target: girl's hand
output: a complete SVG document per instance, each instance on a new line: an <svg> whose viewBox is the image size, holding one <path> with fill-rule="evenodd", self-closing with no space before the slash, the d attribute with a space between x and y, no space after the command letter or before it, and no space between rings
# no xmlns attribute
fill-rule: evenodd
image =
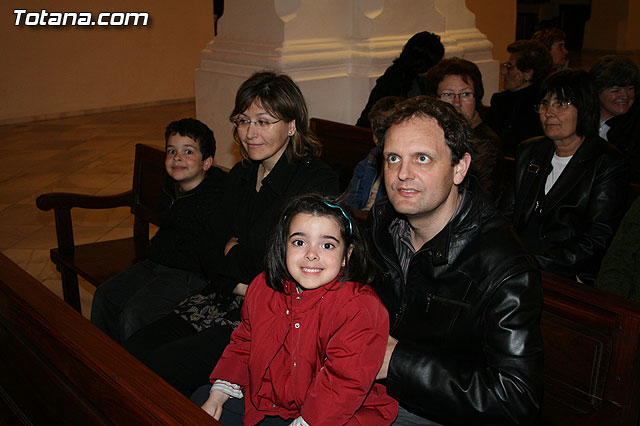
<svg viewBox="0 0 640 426"><path fill-rule="evenodd" d="M224 403L231 397L223 392L217 390L213 390L210 395L207 401L203 404L202 409L210 415L216 420L219 420L221 416Z"/></svg>
<svg viewBox="0 0 640 426"><path fill-rule="evenodd" d="M224 255L226 256L231 249L236 245L239 244L237 237L231 237L227 243L226 244L224 250Z"/></svg>

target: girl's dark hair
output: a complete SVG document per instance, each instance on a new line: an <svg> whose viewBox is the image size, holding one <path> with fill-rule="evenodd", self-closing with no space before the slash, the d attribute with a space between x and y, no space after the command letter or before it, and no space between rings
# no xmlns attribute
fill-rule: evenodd
<svg viewBox="0 0 640 426"><path fill-rule="evenodd" d="M577 110L577 116L576 135L583 137L597 135L599 125L600 107L598 96L593 84L592 79L588 72L583 70L579 70L567 69L550 74L541 84L539 90L539 97L542 99L549 94L553 95L555 94L558 101L567 101L574 105Z"/></svg>
<svg viewBox="0 0 640 426"><path fill-rule="evenodd" d="M340 281L353 281L367 284L373 280L375 272L374 264L369 255L366 240L348 208L342 200L325 196L315 193L311 193L298 196L290 199L283 209L279 221L270 238L267 249L265 263L267 284L275 290L283 293L284 289L283 284L285 280L293 280L286 265L286 251L288 246L289 230L292 219L298 214L304 213L316 216L329 216L337 221L344 244L344 251L343 255L346 259L349 246L354 245L351 255L339 277Z"/></svg>
<svg viewBox="0 0 640 426"><path fill-rule="evenodd" d="M230 121L248 109L255 100L259 101L264 109L273 116L287 123L295 120L296 131L291 137L285 152L289 161L295 161L308 155L310 156L319 157L321 153L321 144L310 129L307 105L300 89L288 75L269 71L255 72L241 85L236 94L234 108L229 117ZM234 127L233 134L234 142L239 146L243 159L250 159L241 142L236 127Z"/></svg>

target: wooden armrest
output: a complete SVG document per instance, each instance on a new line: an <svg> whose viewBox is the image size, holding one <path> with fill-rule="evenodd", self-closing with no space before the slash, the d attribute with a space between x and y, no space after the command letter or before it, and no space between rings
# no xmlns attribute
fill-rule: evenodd
<svg viewBox="0 0 640 426"><path fill-rule="evenodd" d="M132 206L133 200L133 191L129 190L121 193L107 196L100 196L72 193L48 193L40 195L36 200L36 204L38 208L44 211L60 209L69 209L74 207L90 209L103 209L127 206Z"/></svg>

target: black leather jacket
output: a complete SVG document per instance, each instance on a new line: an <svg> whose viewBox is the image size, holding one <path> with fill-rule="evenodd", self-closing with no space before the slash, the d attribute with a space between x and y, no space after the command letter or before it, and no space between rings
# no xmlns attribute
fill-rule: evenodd
<svg viewBox="0 0 640 426"><path fill-rule="evenodd" d="M551 168L551 161L555 148L554 143L546 137L532 138L521 145L516 160L516 176L511 188L504 193L502 210L506 217L512 221L514 228L534 255L541 269L575 279L576 275L584 283L592 284L598 271L602 259L614 235L625 210L628 188L628 180L624 158L612 145L597 136L585 139L546 196L539 197ZM532 225L537 201L541 213L536 225Z"/></svg>
<svg viewBox="0 0 640 426"><path fill-rule="evenodd" d="M410 261L406 280L402 274L388 227L398 215L386 198L377 204L369 216L374 251L384 272L374 287L389 311L392 336L399 340L390 362L387 380L387 391L405 408L432 421L448 425L525 425L533 422L540 407L543 384L543 344L539 324L542 296L540 273L505 220L476 188L477 184L471 180L459 212L440 233L418 250Z"/></svg>

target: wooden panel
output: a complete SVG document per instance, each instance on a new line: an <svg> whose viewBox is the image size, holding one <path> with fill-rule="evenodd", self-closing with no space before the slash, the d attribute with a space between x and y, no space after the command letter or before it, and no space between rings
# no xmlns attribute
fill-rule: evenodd
<svg viewBox="0 0 640 426"><path fill-rule="evenodd" d="M55 424L62 408L66 424L165 425L220 425L213 419L128 353L40 283L0 253L0 340L2 344L0 359L0 381L5 397L2 404L21 408L22 414L34 419L34 424ZM52 402L47 403L39 397L39 392L49 395ZM78 416L83 419L77 423L74 416ZM42 418L48 422L40 423Z"/></svg>

